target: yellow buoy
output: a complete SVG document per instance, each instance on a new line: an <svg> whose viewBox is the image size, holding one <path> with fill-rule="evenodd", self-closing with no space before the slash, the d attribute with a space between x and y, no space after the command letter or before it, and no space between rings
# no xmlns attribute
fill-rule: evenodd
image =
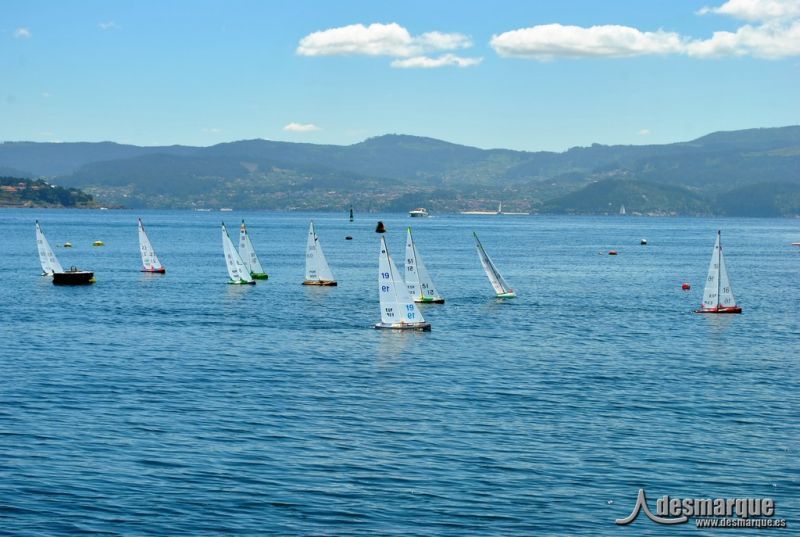
<svg viewBox="0 0 800 537"><path fill-rule="evenodd" d="M104 246L104 242L100 240L97 240L92 243L93 246Z"/></svg>
<svg viewBox="0 0 800 537"><path fill-rule="evenodd" d="M70 248L72 247L72 243L70 242L65 242L63 245L64 248Z"/></svg>

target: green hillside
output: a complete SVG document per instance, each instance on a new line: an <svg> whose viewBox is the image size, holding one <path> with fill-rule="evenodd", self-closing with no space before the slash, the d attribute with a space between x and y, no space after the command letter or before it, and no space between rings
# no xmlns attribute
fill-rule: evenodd
<svg viewBox="0 0 800 537"><path fill-rule="evenodd" d="M75 188L64 188L52 185L42 180L32 180L15 177L0 177L0 207L92 207L96 206L92 196Z"/></svg>
<svg viewBox="0 0 800 537"><path fill-rule="evenodd" d="M711 204L701 196L684 188L671 185L664 185L630 179L607 179L607 180L595 182L577 191L547 202L542 208L542 212L574 214L619 214L621 206L625 207L627 214L681 214L685 215L706 214L711 212Z"/></svg>
<svg viewBox="0 0 800 537"><path fill-rule="evenodd" d="M438 212L492 208L502 201L509 210L538 212L605 213L623 203L632 211L659 214L796 214L792 202L748 202L746 188L761 184L779 185L780 196L791 198L800 186L800 126L713 133L691 141L660 145L576 147L563 152L532 152L475 148L429 138L394 134L371 138L349 146L246 140L205 147L168 146L141 147L108 143L40 144L25 142L0 143L0 169L25 170L63 186L83 188L102 203L138 207L234 207L254 209L339 209L353 205L359 210L405 210L421 205ZM602 200L587 200L587 192L605 195Z"/></svg>

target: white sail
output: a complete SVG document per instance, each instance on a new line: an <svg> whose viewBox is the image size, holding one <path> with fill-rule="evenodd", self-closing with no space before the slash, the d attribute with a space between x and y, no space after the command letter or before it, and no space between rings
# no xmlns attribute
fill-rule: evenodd
<svg viewBox="0 0 800 537"><path fill-rule="evenodd" d="M426 298L429 301L442 299L437 292L430 276L425 266L413 240L411 229L409 227L407 231L406 252L406 260L405 283L410 295L417 301L421 301Z"/></svg>
<svg viewBox="0 0 800 537"><path fill-rule="evenodd" d="M158 270L162 269L162 266L156 255L143 226L141 219L138 219L138 233L141 257L143 266L145 270Z"/></svg>
<svg viewBox="0 0 800 537"><path fill-rule="evenodd" d="M425 323L424 318L417 308L402 281L398 276L396 268L389 254L386 244L385 239L381 236L381 248L379 260L379 276L378 281L382 323L389 325L416 323Z"/></svg>
<svg viewBox="0 0 800 537"><path fill-rule="evenodd" d="M483 248L477 236L477 234L473 233L476 243L477 249L481 263L493 287L497 294L509 294L514 292L497 270L493 263Z"/></svg>
<svg viewBox="0 0 800 537"><path fill-rule="evenodd" d="M264 270L257 256L246 228L244 221L243 220L240 228L240 232L238 252L246 268L250 274L264 274Z"/></svg>
<svg viewBox="0 0 800 537"><path fill-rule="evenodd" d="M318 237L315 232L313 222L311 222L309 228L307 241L306 264L306 272L305 277L306 281L335 281L331 270L327 262Z"/></svg>
<svg viewBox="0 0 800 537"><path fill-rule="evenodd" d="M624 205L621 205L619 213L621 215L626 215L626 210Z"/></svg>
<svg viewBox="0 0 800 537"><path fill-rule="evenodd" d="M709 266L707 279L705 285L702 304L702 309L716 309L720 305L718 300L720 283L719 279L720 271L720 234L718 233Z"/></svg>
<svg viewBox="0 0 800 537"><path fill-rule="evenodd" d="M227 268L230 278L233 283L248 283L253 281L250 272L246 267L241 257L234 246L223 222L222 227L222 239Z"/></svg>
<svg viewBox="0 0 800 537"><path fill-rule="evenodd" d="M51 275L57 272L62 274L64 271L43 233L37 220L35 226L36 230L37 247L43 274L44 275Z"/></svg>
<svg viewBox="0 0 800 537"><path fill-rule="evenodd" d="M726 267L724 256L721 245L720 246L719 254L720 270L720 283L719 298L720 306L724 308L732 307L736 306L736 302L733 293Z"/></svg>

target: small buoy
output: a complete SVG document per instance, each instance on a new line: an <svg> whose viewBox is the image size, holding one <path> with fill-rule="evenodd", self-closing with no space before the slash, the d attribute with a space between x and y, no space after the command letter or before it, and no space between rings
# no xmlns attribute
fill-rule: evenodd
<svg viewBox="0 0 800 537"><path fill-rule="evenodd" d="M647 245L647 239L642 238L640 241L640 245Z"/></svg>
<svg viewBox="0 0 800 537"><path fill-rule="evenodd" d="M353 240L353 237L348 235L348 236L345 237L345 240Z"/></svg>
<svg viewBox="0 0 800 537"><path fill-rule="evenodd" d="M100 240L97 240L92 243L93 246L104 246L104 242Z"/></svg>
<svg viewBox="0 0 800 537"><path fill-rule="evenodd" d="M688 283L684 282L683 284L682 282L681 288L682 290L687 291L691 289L691 285Z"/></svg>
<svg viewBox="0 0 800 537"><path fill-rule="evenodd" d="M610 250L608 253L608 255L610 255L614 256L618 255L618 252L615 250Z"/></svg>
<svg viewBox="0 0 800 537"><path fill-rule="evenodd" d="M378 221L375 231L377 233L384 233L386 230L383 222L382 221Z"/></svg>
<svg viewBox="0 0 800 537"><path fill-rule="evenodd" d="M65 248L71 248L73 246L71 242L65 242L63 246Z"/></svg>

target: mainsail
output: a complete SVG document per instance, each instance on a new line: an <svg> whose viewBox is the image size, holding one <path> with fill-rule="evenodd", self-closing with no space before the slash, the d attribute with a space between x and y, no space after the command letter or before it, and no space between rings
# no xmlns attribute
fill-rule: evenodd
<svg viewBox="0 0 800 537"><path fill-rule="evenodd" d="M143 266L145 271L155 272L162 270L162 266L156 255L143 226L141 219L138 219L138 233L141 257Z"/></svg>
<svg viewBox="0 0 800 537"><path fill-rule="evenodd" d="M510 297L515 296L513 291L509 285L500 274L487 254L478 238L476 233L473 232L479 257L482 265L492 285L498 296L503 295Z"/></svg>
<svg viewBox="0 0 800 537"><path fill-rule="evenodd" d="M717 311L729 309L737 309L736 302L733 294L722 251L721 240L721 234L719 230L717 236L709 267L708 274L704 290L702 306L700 311Z"/></svg>
<svg viewBox="0 0 800 537"><path fill-rule="evenodd" d="M381 312L381 324L377 327L394 328L403 328L403 325L420 326L427 325L422 315L418 310L407 290L397 275L397 270L389 254L386 244L385 239L381 236L381 248L379 260L379 275L378 282Z"/></svg>
<svg viewBox="0 0 800 537"><path fill-rule="evenodd" d="M324 254L319 240L312 221L309 227L307 242L305 277L306 282L334 282L335 280Z"/></svg>
<svg viewBox="0 0 800 537"><path fill-rule="evenodd" d="M225 256L227 269L232 283L238 284L241 283L251 283L253 280L242 259L233 244L223 222L222 227L222 236L223 248Z"/></svg>
<svg viewBox="0 0 800 537"><path fill-rule="evenodd" d="M413 240L410 226L407 231L406 252L406 262L405 283L410 294L416 302L444 302L444 300L437 292L430 276L425 266Z"/></svg>
<svg viewBox="0 0 800 537"><path fill-rule="evenodd" d="M246 268L249 272L251 276L261 275L265 275L264 270L257 256L246 228L244 221L243 220L240 228L240 232L238 253L243 261Z"/></svg>
<svg viewBox="0 0 800 537"><path fill-rule="evenodd" d="M43 275L51 275L55 273L63 273L64 271L43 233L37 219L35 224L36 232L37 247L41 264Z"/></svg>

